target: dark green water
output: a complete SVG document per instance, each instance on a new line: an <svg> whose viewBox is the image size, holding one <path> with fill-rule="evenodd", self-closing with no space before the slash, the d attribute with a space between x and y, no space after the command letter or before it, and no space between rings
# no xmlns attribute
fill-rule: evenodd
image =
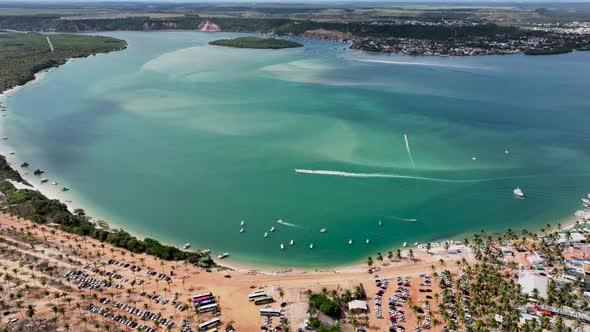
<svg viewBox="0 0 590 332"><path fill-rule="evenodd" d="M249 264L308 267L341 265L409 243L455 237L485 229L489 231L526 228L559 221L581 207L579 197L590 190L590 98L590 52L543 57L505 56L446 58L376 56L344 50L342 45L318 41L304 41L305 48L281 50L247 50L208 46L207 41L232 35L189 32L110 33L129 42L128 50L73 61L8 97L9 115L3 119L3 132L11 149L17 152L13 162L26 161L45 170L49 179L72 188L68 193L56 193L97 216L133 232L179 245L189 242L196 246L231 253L231 259ZM511 191L518 185L528 194L525 200L515 200ZM295 169L328 171L321 174L295 173ZM412 165L403 136L408 135L413 161ZM262 236L272 225L277 229L266 238ZM239 233L241 219L246 220L245 233ZM43 191L58 191L49 184L43 184ZM297 227L276 224L279 218Z"/></svg>

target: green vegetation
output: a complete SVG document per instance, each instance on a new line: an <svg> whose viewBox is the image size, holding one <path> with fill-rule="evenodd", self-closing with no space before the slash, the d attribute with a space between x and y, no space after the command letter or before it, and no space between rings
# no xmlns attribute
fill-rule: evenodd
<svg viewBox="0 0 590 332"><path fill-rule="evenodd" d="M153 239L148 238L140 240L132 236L123 230L109 231L98 227L89 221L83 210L77 209L74 214L69 211L65 205L57 200L49 199L39 192L30 190L16 189L8 180L22 181L20 175L10 168L4 157L0 157L0 189L6 196L6 202L10 205L7 212L30 220L37 223L57 223L61 229L70 233L87 236L131 251L135 253L147 253L166 260L183 260L203 266L212 266L213 262L210 257L191 252L183 251L175 247L164 245Z"/></svg>
<svg viewBox="0 0 590 332"><path fill-rule="evenodd" d="M24 84L34 78L34 74L42 70L63 64L68 58L82 57L126 48L126 42L118 39L107 37L83 35L65 35L61 34L49 35L43 35L35 33L14 33L12 34L0 34L0 91L19 85ZM49 37L54 48L52 53L46 37Z"/></svg>
<svg viewBox="0 0 590 332"><path fill-rule="evenodd" d="M249 37L241 37L233 39L222 39L216 40L209 42L210 45L223 46L239 48L267 49L278 49L289 48L302 47L303 45L299 43L282 39L271 38Z"/></svg>
<svg viewBox="0 0 590 332"><path fill-rule="evenodd" d="M342 311L339 305L335 302L329 299L327 295L319 293L315 293L317 294L312 294L309 298L309 303L310 307L319 311L331 317L336 318L340 318Z"/></svg>
<svg viewBox="0 0 590 332"><path fill-rule="evenodd" d="M568 47L561 47L563 48L549 49L538 49L528 50L524 52L524 54L529 55L548 55L561 54L570 53L574 50Z"/></svg>

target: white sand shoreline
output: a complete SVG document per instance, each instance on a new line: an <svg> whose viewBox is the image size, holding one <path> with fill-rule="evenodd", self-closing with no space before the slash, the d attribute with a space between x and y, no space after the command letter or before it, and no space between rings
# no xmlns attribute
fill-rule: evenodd
<svg viewBox="0 0 590 332"><path fill-rule="evenodd" d="M21 174L19 165L26 160L21 160L18 154L11 154L15 150L10 146L10 139L0 143L0 153L6 157L7 161L26 181L30 183L33 189L38 191L50 199L56 199L66 205L71 212L76 208L83 208L94 221L105 219L110 229L123 229L139 239L144 239L151 236L139 232L136 227L111 221L121 218L106 218L106 213L101 213L99 208L93 207L91 203L80 196L75 196L75 189L64 194L59 188L62 186L53 186L49 183L42 185L38 184L40 178L31 174ZM347 264L331 266L322 266L314 268L280 266L271 264L251 264L246 261L234 261L230 256L227 261L216 259L215 255L212 255L218 265L235 271L250 272L267 275L300 274L319 272L361 272L367 269L364 259L354 260ZM21 89L34 84L38 84L49 72L60 67L55 67L47 69L35 74L34 79L21 86L17 86L0 93L0 102L4 102ZM562 223L563 228L574 226L578 218L572 215L556 221L555 223ZM405 253L411 248L416 251L425 251L422 247L411 244L401 250ZM0 137L5 133L5 121L0 118ZM458 241L458 238L451 239L438 239L430 242ZM155 237L164 244L171 245L181 248L180 244L162 241ZM392 247L381 252L385 253L389 250L396 250L398 247ZM64 65L74 60L69 58ZM371 256L377 255L377 248ZM542 225L533 230L538 230ZM457 237L463 236L460 233Z"/></svg>

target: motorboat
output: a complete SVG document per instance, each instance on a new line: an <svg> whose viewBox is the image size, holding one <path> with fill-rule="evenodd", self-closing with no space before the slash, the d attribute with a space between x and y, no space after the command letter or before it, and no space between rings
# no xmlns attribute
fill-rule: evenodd
<svg viewBox="0 0 590 332"><path fill-rule="evenodd" d="M351 239L349 239L348 244L351 245L353 244L353 240Z"/></svg>
<svg viewBox="0 0 590 332"><path fill-rule="evenodd" d="M369 244L370 243L370 239L366 239L366 244Z"/></svg>
<svg viewBox="0 0 590 332"><path fill-rule="evenodd" d="M268 237L268 232L265 232L264 235L265 238Z"/></svg>
<svg viewBox="0 0 590 332"><path fill-rule="evenodd" d="M319 230L321 231L319 232L323 233L327 232L327 229L325 228L323 228Z"/></svg>
<svg viewBox="0 0 590 332"><path fill-rule="evenodd" d="M403 247L407 247L407 242L403 242Z"/></svg>
<svg viewBox="0 0 590 332"><path fill-rule="evenodd" d="M582 198L582 200L581 198L582 202L586 204L590 204L590 199Z"/></svg>
<svg viewBox="0 0 590 332"><path fill-rule="evenodd" d="M312 244L310 244L309 247L311 249L313 249L314 245Z"/></svg>
<svg viewBox="0 0 590 332"><path fill-rule="evenodd" d="M290 243L289 243L291 246L294 245L294 240L290 240Z"/></svg>
<svg viewBox="0 0 590 332"><path fill-rule="evenodd" d="M229 256L229 253L221 253L216 257L219 259L223 259Z"/></svg>
<svg viewBox="0 0 590 332"><path fill-rule="evenodd" d="M40 169L36 169L33 173L35 175L39 175L44 173L44 171Z"/></svg>
<svg viewBox="0 0 590 332"><path fill-rule="evenodd" d="M273 225L270 229L270 232L274 232L275 228Z"/></svg>
<svg viewBox="0 0 590 332"><path fill-rule="evenodd" d="M41 183L45 183L48 182L48 179L44 178L40 180Z"/></svg>
<svg viewBox="0 0 590 332"><path fill-rule="evenodd" d="M61 191L66 192L64 191L68 191L71 190L67 187L62 187Z"/></svg>
<svg viewBox="0 0 590 332"><path fill-rule="evenodd" d="M284 244L281 243L280 246L281 250L284 250Z"/></svg>
<svg viewBox="0 0 590 332"><path fill-rule="evenodd" d="M240 233L242 233L246 230L243 228L242 228L240 229Z"/></svg>
<svg viewBox="0 0 590 332"><path fill-rule="evenodd" d="M244 226L245 225L245 221L243 219L240 223L240 226Z"/></svg>
<svg viewBox="0 0 590 332"><path fill-rule="evenodd" d="M30 165L28 164L30 163L24 162L19 166L26 168L24 167L28 167Z"/></svg>
<svg viewBox="0 0 590 332"><path fill-rule="evenodd" d="M187 244L184 244L183 248L186 249L190 248L191 246L191 244L189 243L185 243Z"/></svg>
<svg viewBox="0 0 590 332"><path fill-rule="evenodd" d="M523 191L518 187L516 187L513 191L514 195L515 195L520 198L523 198L525 195Z"/></svg>
<svg viewBox="0 0 590 332"><path fill-rule="evenodd" d="M378 220L378 225L381 226L382 225L382 221L380 220Z"/></svg>

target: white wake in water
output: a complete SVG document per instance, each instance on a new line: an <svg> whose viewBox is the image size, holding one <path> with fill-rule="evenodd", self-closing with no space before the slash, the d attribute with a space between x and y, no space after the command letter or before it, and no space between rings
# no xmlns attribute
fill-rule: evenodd
<svg viewBox="0 0 590 332"><path fill-rule="evenodd" d="M387 218L391 218L401 221L411 222L415 222L418 220L414 218L399 218L394 216L390 216Z"/></svg>
<svg viewBox="0 0 590 332"><path fill-rule="evenodd" d="M415 164L413 158L410 148L408 139L406 134L404 134L404 137L406 149L410 160L413 168L415 168Z"/></svg>
<svg viewBox="0 0 590 332"><path fill-rule="evenodd" d="M279 224L290 227L299 227L296 224L290 223L283 221L282 220Z"/></svg>
<svg viewBox="0 0 590 332"><path fill-rule="evenodd" d="M493 179L471 179L461 180L443 179L426 177L403 175L398 174L376 173L356 173L339 171L327 170L317 170L295 169L296 174L297 173L319 175L344 176L342 177L374 178L388 178L409 179L413 179L427 181L437 182L458 183L471 183L495 180Z"/></svg>

